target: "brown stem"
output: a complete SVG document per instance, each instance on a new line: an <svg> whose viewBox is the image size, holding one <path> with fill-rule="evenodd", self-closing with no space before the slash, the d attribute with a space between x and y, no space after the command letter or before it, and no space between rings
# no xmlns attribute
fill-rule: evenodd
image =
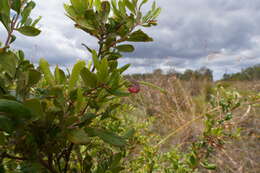
<svg viewBox="0 0 260 173"><path fill-rule="evenodd" d="M50 171L52 173L59 173L52 167L54 166L50 165L40 157L38 160L39 160L40 164Z"/></svg>
<svg viewBox="0 0 260 173"><path fill-rule="evenodd" d="M71 143L67 151L65 158L65 164L64 173L68 173L67 172L69 168L69 164L71 153L74 145L75 144Z"/></svg>
<svg viewBox="0 0 260 173"><path fill-rule="evenodd" d="M1 158L7 158L17 160L23 161L28 160L26 158L14 156L11 155L6 153L5 151L2 155L1 153Z"/></svg>
<svg viewBox="0 0 260 173"><path fill-rule="evenodd" d="M9 32L8 30L8 34L7 39L5 43L5 46L3 47L8 48L9 48L10 43L12 36L12 34L15 28L15 26L19 18L19 14L16 14L16 16L14 16L11 22L11 28Z"/></svg>

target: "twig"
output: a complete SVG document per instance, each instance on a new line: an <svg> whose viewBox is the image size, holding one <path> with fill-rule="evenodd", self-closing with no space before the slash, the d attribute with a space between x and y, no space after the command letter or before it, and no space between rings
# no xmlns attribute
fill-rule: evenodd
<svg viewBox="0 0 260 173"><path fill-rule="evenodd" d="M5 152L1 154L1 158L7 158L11 159L24 161L27 160L26 158L14 156L11 155L6 153L7 152Z"/></svg>
<svg viewBox="0 0 260 173"><path fill-rule="evenodd" d="M65 161L66 163L65 164L64 173L67 173L69 166L70 156L74 145L75 144L71 143L68 149L66 154Z"/></svg>

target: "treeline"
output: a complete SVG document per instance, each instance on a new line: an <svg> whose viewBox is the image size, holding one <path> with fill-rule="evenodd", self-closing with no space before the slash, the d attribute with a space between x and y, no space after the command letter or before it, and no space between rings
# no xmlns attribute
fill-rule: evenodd
<svg viewBox="0 0 260 173"><path fill-rule="evenodd" d="M191 80L202 80L213 81L213 71L210 69L206 67L202 67L201 69L195 70L188 69L181 73L174 70L168 71L165 75L161 69L157 69L152 72L153 73L138 74L126 75L126 77L129 77L140 80L141 79L146 79L150 78L154 76L159 76L170 77L174 76L179 79L182 80L186 81ZM260 64L254 66L241 70L242 71L237 73L231 74L224 74L221 80L224 81L247 81L260 80Z"/></svg>
<svg viewBox="0 0 260 173"><path fill-rule="evenodd" d="M177 78L181 80L186 80L184 81L193 80L204 80L213 81L213 71L208 68L204 67L201 68L197 70L186 69L184 73L181 73L174 70L172 70L168 71L165 75L161 69L157 69L153 71L153 73L138 74L126 75L127 79L129 77L136 79L145 79L150 78L154 76L158 76L163 77L161 76L170 77L174 76Z"/></svg>
<svg viewBox="0 0 260 173"><path fill-rule="evenodd" d="M260 64L244 69L240 72L232 74L225 74L223 75L223 79L221 80L236 81L245 81L260 80Z"/></svg>

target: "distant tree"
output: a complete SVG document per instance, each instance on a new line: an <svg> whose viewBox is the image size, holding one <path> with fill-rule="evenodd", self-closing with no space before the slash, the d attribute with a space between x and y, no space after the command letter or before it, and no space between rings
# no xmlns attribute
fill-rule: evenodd
<svg viewBox="0 0 260 173"><path fill-rule="evenodd" d="M245 80L249 81L256 80L260 80L260 64L257 65L241 70L242 71L237 73L231 74L224 74L222 80L237 81L245 81Z"/></svg>

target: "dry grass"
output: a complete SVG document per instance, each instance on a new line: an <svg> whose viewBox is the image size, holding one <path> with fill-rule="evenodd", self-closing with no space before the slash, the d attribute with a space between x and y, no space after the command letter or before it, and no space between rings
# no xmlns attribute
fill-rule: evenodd
<svg viewBox="0 0 260 173"><path fill-rule="evenodd" d="M131 103L137 107L139 111L147 116L152 116L156 117L156 122L153 126L153 131L163 137L165 137L171 133L173 134L161 145L162 151L167 151L170 147L189 144L200 134L203 127L202 123L198 117L210 111L207 101L208 95L210 94L212 86L216 84L206 81L198 81L192 80L188 82L184 82L177 79L173 76L171 77L158 74L160 75L154 75L143 80L150 82L159 86L167 91L167 94L163 94L156 90L145 86L142 88L142 92L131 99ZM259 108L245 106L235 113L237 118L234 121L235 125L241 128L241 137L239 140L235 140L226 145L224 149L218 152L213 159L218 165L218 170L214 172L225 173L260 173L260 108ZM224 84L241 91L245 95L249 93L260 92L260 81L254 82L229 82Z"/></svg>

